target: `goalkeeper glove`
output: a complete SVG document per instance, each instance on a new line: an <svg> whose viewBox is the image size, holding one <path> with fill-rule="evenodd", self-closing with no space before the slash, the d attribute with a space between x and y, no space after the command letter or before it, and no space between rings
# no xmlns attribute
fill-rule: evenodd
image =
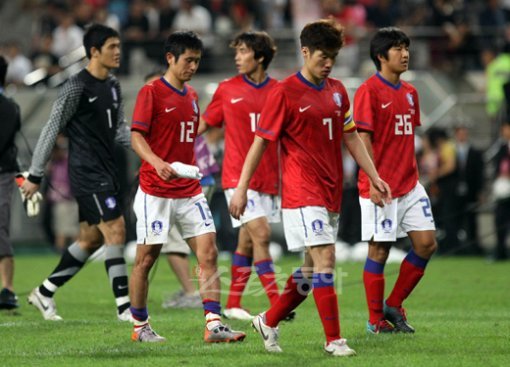
<svg viewBox="0 0 510 367"><path fill-rule="evenodd" d="M28 176L28 172L17 173L15 180L19 190L23 204L23 206L26 212L28 217L34 217L38 215L40 210L40 203L42 200L42 193L36 192L32 195L30 199L27 199L24 193L22 192L21 187L25 181Z"/></svg>
<svg viewBox="0 0 510 367"><path fill-rule="evenodd" d="M176 173L178 177L183 178L195 179L199 180L203 177L202 173L199 172L199 167L182 163L180 162L174 162L170 164L170 166Z"/></svg>

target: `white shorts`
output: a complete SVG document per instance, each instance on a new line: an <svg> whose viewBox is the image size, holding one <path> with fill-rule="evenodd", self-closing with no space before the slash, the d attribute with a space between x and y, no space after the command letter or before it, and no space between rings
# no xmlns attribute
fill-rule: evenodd
<svg viewBox="0 0 510 367"><path fill-rule="evenodd" d="M364 198L359 198L362 216L362 241L367 241L371 240L383 242L394 242L398 238L406 237L408 232L413 231L418 231L435 230L435 225L429 198L423 186L418 182L416 186L408 193L401 197L393 199L391 204L387 205L383 208L376 206L370 199Z"/></svg>
<svg viewBox="0 0 510 367"><path fill-rule="evenodd" d="M269 223L275 223L280 222L280 214L281 210L280 205L280 200L279 196L262 193L249 189L248 188L247 194L248 202L244 213L238 221L231 216L232 226L235 228L240 227L241 225L258 218L262 217L266 217ZM228 207L235 190L235 189L228 189L224 191Z"/></svg>
<svg viewBox="0 0 510 367"><path fill-rule="evenodd" d="M282 210L284 231L288 250L294 252L303 250L307 247L322 245L333 244L336 242L338 232L339 214L330 212L324 207L316 206L308 206L299 208Z"/></svg>
<svg viewBox="0 0 510 367"><path fill-rule="evenodd" d="M203 193L190 198L172 199L153 196L145 193L139 187L135 197L133 208L137 218L136 231L138 244L164 244L169 242L169 232L175 226L184 239L192 238L207 233L215 233L215 225L206 199Z"/></svg>

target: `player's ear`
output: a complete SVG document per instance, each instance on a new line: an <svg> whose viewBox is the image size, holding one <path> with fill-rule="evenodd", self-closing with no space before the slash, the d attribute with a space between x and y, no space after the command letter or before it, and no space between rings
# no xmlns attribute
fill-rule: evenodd
<svg viewBox="0 0 510 367"><path fill-rule="evenodd" d="M305 58L309 56L310 55L310 51L308 47L301 47L301 52L303 57Z"/></svg>
<svg viewBox="0 0 510 367"><path fill-rule="evenodd" d="M174 60L175 60L175 58L173 54L169 52L168 51L165 55L167 63L170 65L171 65L171 61Z"/></svg>
<svg viewBox="0 0 510 367"><path fill-rule="evenodd" d="M91 57L96 57L100 55L100 49L99 49L95 47L91 47L90 51Z"/></svg>

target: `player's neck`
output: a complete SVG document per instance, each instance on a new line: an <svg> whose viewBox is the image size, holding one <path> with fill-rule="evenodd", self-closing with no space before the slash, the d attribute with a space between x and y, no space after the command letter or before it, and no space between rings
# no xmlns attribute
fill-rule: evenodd
<svg viewBox="0 0 510 367"><path fill-rule="evenodd" d="M94 77L99 80L103 80L107 79L110 73L110 69L105 67L102 65L98 63L91 60L86 67L87 71Z"/></svg>
<svg viewBox="0 0 510 367"><path fill-rule="evenodd" d="M260 84L265 81L265 80L267 77L267 75L264 69L260 68L262 69L257 69L257 70L251 73L247 73L245 74L246 78L255 84Z"/></svg>
<svg viewBox="0 0 510 367"><path fill-rule="evenodd" d="M397 85L400 81L400 74L392 72L386 70L383 70L379 71L379 73L384 79L394 85Z"/></svg>
<svg viewBox="0 0 510 367"><path fill-rule="evenodd" d="M315 77L312 73L309 72L307 68L303 67L300 72L303 77L308 81L313 84L320 86L321 84L324 80L324 78L319 78Z"/></svg>
<svg viewBox="0 0 510 367"><path fill-rule="evenodd" d="M180 91L184 90L185 82L175 77L172 73L168 72L166 72L163 77L171 86Z"/></svg>

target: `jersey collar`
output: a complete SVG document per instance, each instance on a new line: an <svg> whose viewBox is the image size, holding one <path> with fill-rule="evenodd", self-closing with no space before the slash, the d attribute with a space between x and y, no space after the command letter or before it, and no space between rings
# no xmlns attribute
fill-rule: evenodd
<svg viewBox="0 0 510 367"><path fill-rule="evenodd" d="M396 90L399 90L402 84L400 80L397 84L394 84L385 79L378 71L376 74L376 75L379 79L382 82L388 86Z"/></svg>
<svg viewBox="0 0 510 367"><path fill-rule="evenodd" d="M187 85L184 85L184 87L182 91L181 91L173 86L163 77L160 78L160 79L164 84L175 92L182 96L185 96L187 93L187 89L188 91Z"/></svg>
<svg viewBox="0 0 510 367"><path fill-rule="evenodd" d="M258 84L255 83L249 79L245 74L242 75L244 81L253 87L259 89L265 86L269 82L270 78L267 74L266 77L264 81Z"/></svg>
<svg viewBox="0 0 510 367"><path fill-rule="evenodd" d="M314 84L309 81L302 75L300 71L299 70L296 74L297 78L302 82L308 86L320 91L324 88L326 80L325 78L319 85Z"/></svg>

